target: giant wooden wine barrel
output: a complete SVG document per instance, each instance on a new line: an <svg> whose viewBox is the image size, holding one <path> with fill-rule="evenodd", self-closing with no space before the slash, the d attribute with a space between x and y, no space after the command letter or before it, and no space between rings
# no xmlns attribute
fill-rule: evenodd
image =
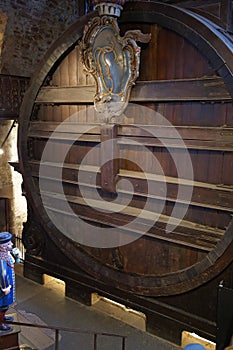
<svg viewBox="0 0 233 350"><path fill-rule="evenodd" d="M119 22L122 36L128 29L139 29L144 33L151 33L151 41L141 45L141 58L139 76L131 92L129 105L120 119L108 124L99 119L93 107L93 101L96 88L94 78L85 71L81 61L80 48L84 27L97 13L91 13L83 17L59 38L47 53L34 75L23 102L19 124L19 146L20 165L29 206L29 220L35 220L33 225L26 224L24 230L24 242L27 249L26 260L37 256L46 272L46 261L64 264L63 260L69 260L72 272L80 269L93 278L115 289L144 296L162 296L175 295L195 289L216 277L232 262L233 236L233 181L233 121L232 106L233 84L233 47L229 35L212 22L192 11L161 3L145 2L127 2ZM106 139L111 140L114 149L112 155L104 157L109 151ZM114 181L115 190L103 187L109 182Z"/></svg>
<svg viewBox="0 0 233 350"><path fill-rule="evenodd" d="M86 73L81 61L79 48L84 26L91 18L93 13L80 20L56 42L35 74L24 100L20 120L19 143L20 159L26 192L31 206L47 234L64 254L88 273L118 288L145 295L165 295L181 293L196 287L217 275L232 261L232 204L233 136L232 105L233 79L232 46L226 37L203 18L185 10L162 4L140 4L127 4L119 24L123 33L132 27L153 35L150 43L141 45L140 75L132 91L129 105L120 121L108 132L113 133L118 147L119 168L118 175L120 200L116 202L116 195L103 189L100 182L101 144L103 123L99 121L92 107L95 90L95 83L91 75ZM112 234L127 236L123 244L91 243L85 239L91 226L98 228L97 241L107 228L114 228ZM85 222L83 236L79 238L76 216ZM82 182L86 179L86 183L79 184L79 167L84 164ZM55 226L59 217L64 219L64 229ZM60 175L64 196L57 192ZM85 187L85 195L91 202L87 202L82 197L81 185ZM46 172L40 169L46 162ZM121 204L126 201L127 205L122 210ZM94 177L96 181L91 183L87 180ZM139 220L130 225L140 215ZM168 222L173 228L168 230ZM63 207L64 200L68 205ZM140 14L143 9L143 19Z"/></svg>

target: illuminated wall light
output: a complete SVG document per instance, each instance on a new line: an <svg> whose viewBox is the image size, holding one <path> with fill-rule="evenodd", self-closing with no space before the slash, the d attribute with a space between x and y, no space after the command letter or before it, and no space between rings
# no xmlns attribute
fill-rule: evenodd
<svg viewBox="0 0 233 350"><path fill-rule="evenodd" d="M0 149L0 155L3 155L4 153L4 151L1 147Z"/></svg>

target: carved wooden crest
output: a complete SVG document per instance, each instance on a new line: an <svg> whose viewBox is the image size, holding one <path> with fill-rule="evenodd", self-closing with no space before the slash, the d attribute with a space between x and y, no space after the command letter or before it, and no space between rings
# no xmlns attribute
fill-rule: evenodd
<svg viewBox="0 0 233 350"><path fill-rule="evenodd" d="M140 47L135 43L138 41L145 43L149 42L151 34L144 34L139 30L135 30L127 31L123 38L119 34L119 29L117 19L109 15L103 16L94 18L85 27L81 45L81 54L83 63L87 71L92 74L95 79L97 86L97 90L94 99L94 104L95 108L100 114L101 121L109 122L123 113L128 103L131 89L134 84L139 74L140 54Z"/></svg>

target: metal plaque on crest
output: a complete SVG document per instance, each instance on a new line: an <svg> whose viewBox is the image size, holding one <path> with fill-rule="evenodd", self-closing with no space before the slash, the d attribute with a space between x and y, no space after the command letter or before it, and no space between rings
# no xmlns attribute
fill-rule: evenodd
<svg viewBox="0 0 233 350"><path fill-rule="evenodd" d="M151 39L151 34L144 34L139 30L133 30L127 31L123 37L120 36L117 20L114 16L119 16L119 6L122 10L122 7L108 2L99 4L100 17L94 17L85 27L81 45L81 53L82 61L87 71L92 74L95 79L97 87L96 93L94 99L94 105L97 112L100 113L100 120L106 122L116 122L116 118L122 115L128 103L131 89L139 75L140 53L140 48L135 41L146 43Z"/></svg>

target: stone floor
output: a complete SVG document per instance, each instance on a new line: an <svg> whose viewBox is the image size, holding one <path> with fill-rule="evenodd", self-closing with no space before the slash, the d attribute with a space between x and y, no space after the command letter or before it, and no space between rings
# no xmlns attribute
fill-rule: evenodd
<svg viewBox="0 0 233 350"><path fill-rule="evenodd" d="M106 332L127 336L126 343L126 350L177 350L181 348L145 332L143 315L137 315L132 312L128 312L125 319L118 306L104 304L103 300L90 307L83 305L64 296L64 286L62 282L50 278L43 287L25 278L20 271L16 273L16 302L9 311L8 314L14 312L17 316L18 321L23 322L27 322L51 326L66 327L103 333ZM29 344L32 349L45 350L50 350L55 349L54 344L54 331L47 329L42 329L26 327L21 327L20 338L20 344ZM61 332L59 336L59 350L93 350L93 338L86 334L80 334L69 332ZM97 350L121 350L121 345L119 339L105 336L99 336L97 344ZM115 317L110 316L101 310L115 314ZM123 322L124 319L127 323Z"/></svg>

